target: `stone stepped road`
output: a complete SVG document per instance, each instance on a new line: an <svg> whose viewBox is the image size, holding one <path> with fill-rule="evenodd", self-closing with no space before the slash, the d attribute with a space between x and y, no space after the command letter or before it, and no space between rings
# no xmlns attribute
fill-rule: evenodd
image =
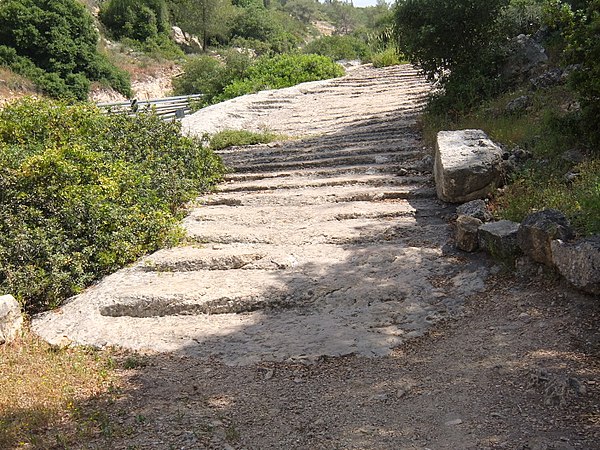
<svg viewBox="0 0 600 450"><path fill-rule="evenodd" d="M184 120L185 131L199 136L225 129L269 130L297 138L270 144L226 149L220 154L233 171L215 194L202 196L183 224L189 234L188 246L162 250L110 276L60 308L33 319L33 331L52 343L73 343L97 346L116 345L131 349L182 353L203 357L216 357L233 366L263 361L301 361L343 355L383 356L407 339L422 335L431 325L444 318L459 314L465 298L484 289L487 270L481 263L474 265L445 249L450 238L447 220L454 210L436 199L431 174L432 159L422 144L415 124L429 88L410 66L381 69L363 66L338 79L303 84L292 88L256 93L204 109Z"/></svg>

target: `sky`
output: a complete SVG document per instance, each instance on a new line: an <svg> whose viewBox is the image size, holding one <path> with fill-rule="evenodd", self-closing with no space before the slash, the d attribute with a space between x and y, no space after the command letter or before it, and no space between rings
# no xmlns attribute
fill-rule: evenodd
<svg viewBox="0 0 600 450"><path fill-rule="evenodd" d="M375 6L377 2L377 0L353 0L353 5L356 7L362 7L371 6ZM387 2L390 3L390 1Z"/></svg>

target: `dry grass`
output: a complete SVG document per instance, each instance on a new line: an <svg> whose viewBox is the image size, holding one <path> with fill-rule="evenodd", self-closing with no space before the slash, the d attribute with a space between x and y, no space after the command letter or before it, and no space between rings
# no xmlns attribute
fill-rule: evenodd
<svg viewBox="0 0 600 450"><path fill-rule="evenodd" d="M11 344L0 347L0 449L35 449L68 448L74 443L86 441L89 437L103 432L110 425L101 409L116 391L117 376L111 352L101 352L87 348L63 349L50 346L26 331L21 337Z"/></svg>
<svg viewBox="0 0 600 450"><path fill-rule="evenodd" d="M29 80L17 74L5 67L0 67L0 105L13 99L27 95L35 94L36 90L34 84Z"/></svg>

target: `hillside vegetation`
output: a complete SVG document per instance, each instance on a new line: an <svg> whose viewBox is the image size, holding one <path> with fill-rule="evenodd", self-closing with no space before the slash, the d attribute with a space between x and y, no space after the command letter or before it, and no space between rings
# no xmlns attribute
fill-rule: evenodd
<svg viewBox="0 0 600 450"><path fill-rule="evenodd" d="M517 163L507 179L508 186L494 198L491 204L498 216L520 221L529 212L551 207L564 211L581 234L600 233L600 130L597 125L600 110L600 41L597 36L600 23L600 0L491 0L483 3L466 0L399 0L395 10L395 21L399 46L407 56L438 88L430 100L424 123L426 137L432 143L438 130L480 127L502 144ZM547 60L527 66L530 61L523 53L523 42L535 49L544 49Z"/></svg>

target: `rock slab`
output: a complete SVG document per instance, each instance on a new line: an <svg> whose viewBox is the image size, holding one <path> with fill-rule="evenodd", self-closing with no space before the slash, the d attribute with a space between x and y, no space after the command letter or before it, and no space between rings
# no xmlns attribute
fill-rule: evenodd
<svg viewBox="0 0 600 450"><path fill-rule="evenodd" d="M560 240L555 240L551 242L552 259L554 264L562 275L574 286L592 294L600 294L600 235L596 235L573 243L566 243Z"/></svg>
<svg viewBox="0 0 600 450"><path fill-rule="evenodd" d="M456 247L467 252L473 252L479 247L478 236L478 228L484 223L478 218L466 215L460 215L457 220L456 225Z"/></svg>
<svg viewBox="0 0 600 450"><path fill-rule="evenodd" d="M551 241L558 239L567 241L575 236L566 217L560 211L553 209L546 209L528 215L522 222L517 234L517 242L523 253L532 259L547 266L553 266L552 256Z"/></svg>
<svg viewBox="0 0 600 450"><path fill-rule="evenodd" d="M437 194L442 201L453 203L462 203L485 197L499 186L502 181L503 170L502 149L493 142L489 138L482 130L467 129L454 131L440 131L437 136L434 171Z"/></svg>
<svg viewBox="0 0 600 450"><path fill-rule="evenodd" d="M514 261L520 252L517 242L517 234L519 227L519 223L514 222L507 220L501 220L496 222L492 222L484 224L479 227L479 246L494 257L506 261Z"/></svg>
<svg viewBox="0 0 600 450"><path fill-rule="evenodd" d="M9 343L13 341L22 328L23 320L19 303L14 298L12 295L4 295L0 297L0 344Z"/></svg>

